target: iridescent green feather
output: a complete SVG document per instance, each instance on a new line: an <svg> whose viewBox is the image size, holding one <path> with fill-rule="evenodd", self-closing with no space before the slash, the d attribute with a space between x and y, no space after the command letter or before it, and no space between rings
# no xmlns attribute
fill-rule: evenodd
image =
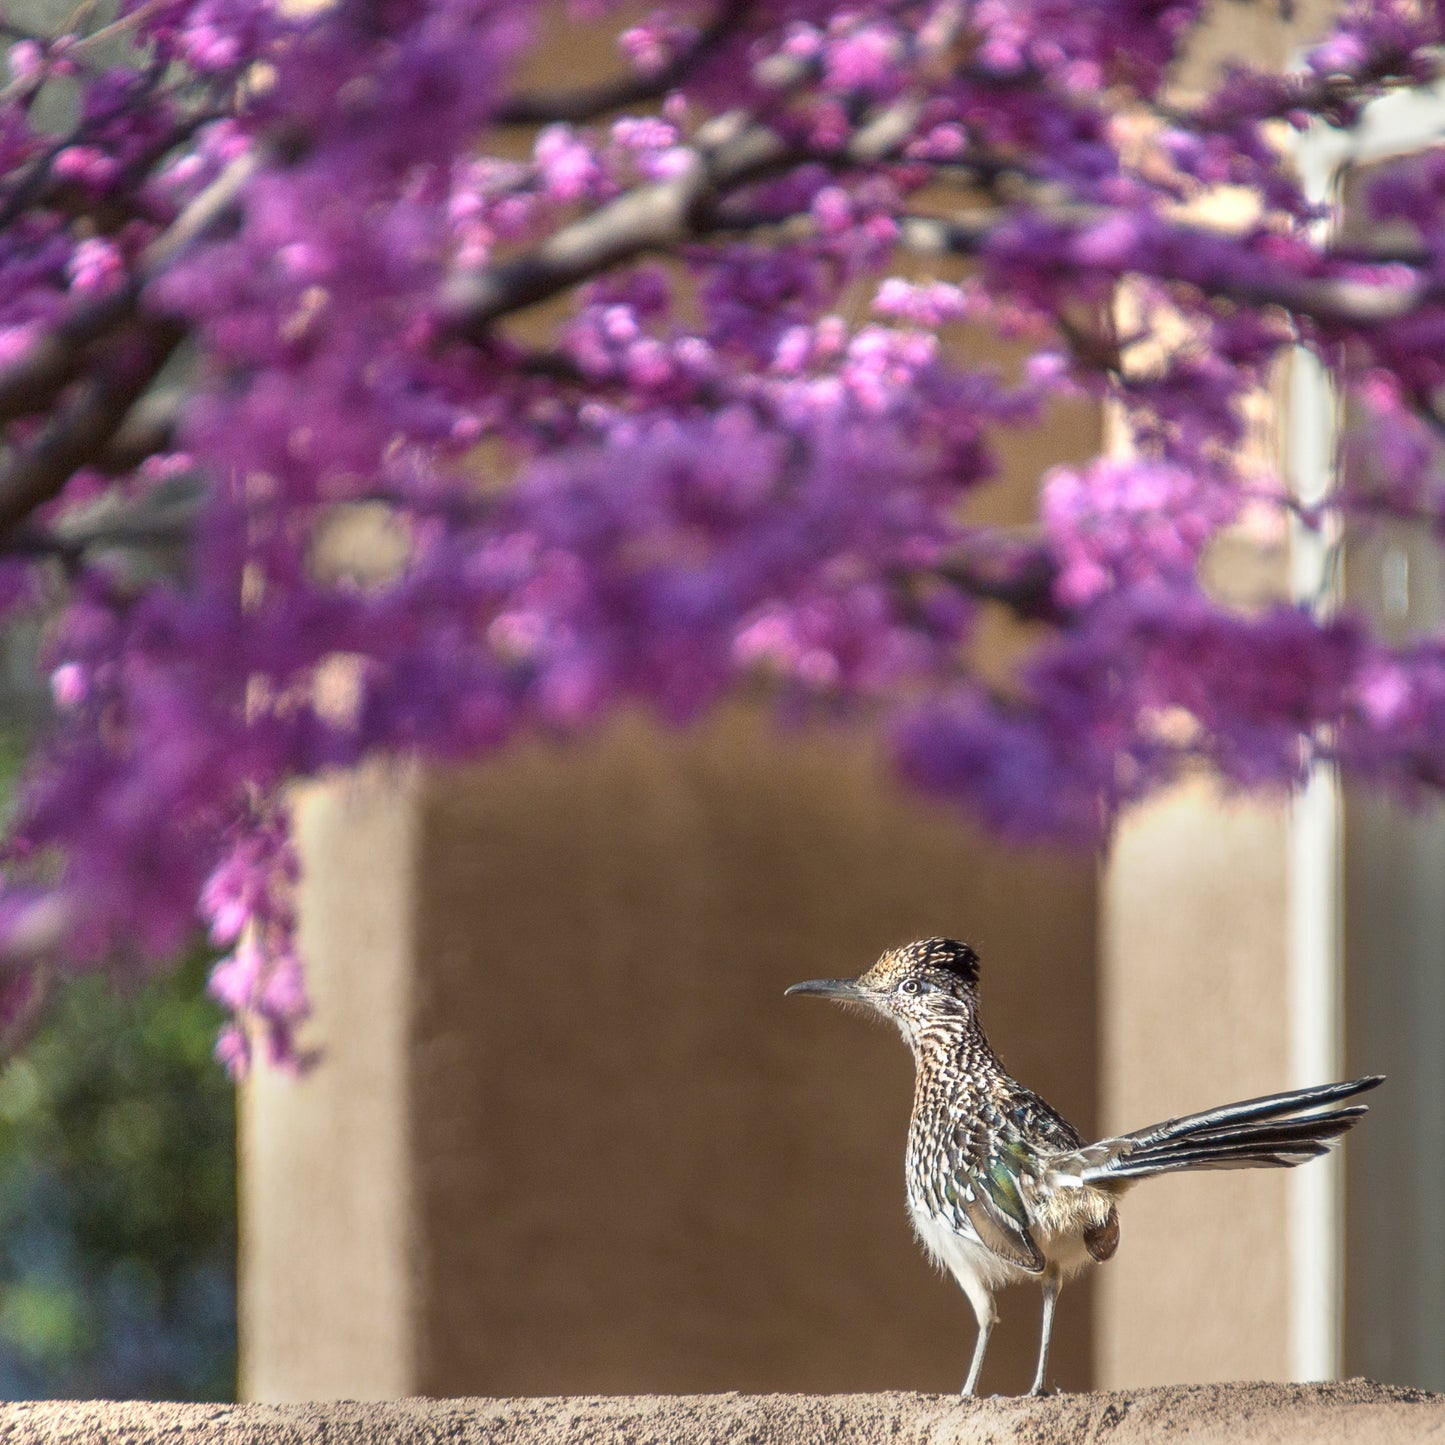
<svg viewBox="0 0 1445 1445"><path fill-rule="evenodd" d="M1026 1147L1019 1140L1002 1143L998 1152L990 1159L983 1183L995 1206L1022 1230L1026 1230L1030 1221L1018 1184L1018 1174L1028 1166L1029 1155Z"/></svg>

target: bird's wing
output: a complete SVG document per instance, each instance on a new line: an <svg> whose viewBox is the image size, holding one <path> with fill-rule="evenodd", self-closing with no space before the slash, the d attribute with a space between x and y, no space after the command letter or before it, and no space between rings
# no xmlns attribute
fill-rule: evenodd
<svg viewBox="0 0 1445 1445"><path fill-rule="evenodd" d="M1085 1141L1078 1131L1046 1101L1032 1091L1011 1080L1002 1112L1016 1131L1039 1151L1060 1151L1075 1150L1083 1146Z"/></svg>
<svg viewBox="0 0 1445 1445"><path fill-rule="evenodd" d="M1017 1139L1002 1138L992 1141L985 1151L970 1163L960 1160L950 1200L961 1210L985 1247L1003 1259L1033 1273L1042 1273L1046 1262L1030 1232L1028 1213L1019 1184L1019 1174L1029 1163L1028 1147Z"/></svg>

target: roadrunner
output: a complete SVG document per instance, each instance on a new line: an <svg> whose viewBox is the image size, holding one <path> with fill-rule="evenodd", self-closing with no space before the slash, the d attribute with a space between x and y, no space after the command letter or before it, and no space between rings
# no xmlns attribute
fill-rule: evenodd
<svg viewBox="0 0 1445 1445"><path fill-rule="evenodd" d="M928 1254L957 1278L978 1320L977 1341L962 1394L974 1394L996 1313L992 1295L1002 1285L1035 1280L1043 1287L1041 1344L1030 1394L1043 1394L1055 1305L1063 1281L1091 1263L1109 1260L1120 1241L1116 1199L1137 1180L1178 1170L1293 1166L1326 1153L1368 1108L1340 1102L1376 1087L1381 1075L1234 1103L1089 1144L1046 1102L1008 1076L989 1044L978 1016L979 959L967 944L937 937L888 951L860 978L817 980L796 984L786 992L819 994L877 1011L896 1023L914 1053L916 1082L906 1159L907 1202L915 1232Z"/></svg>

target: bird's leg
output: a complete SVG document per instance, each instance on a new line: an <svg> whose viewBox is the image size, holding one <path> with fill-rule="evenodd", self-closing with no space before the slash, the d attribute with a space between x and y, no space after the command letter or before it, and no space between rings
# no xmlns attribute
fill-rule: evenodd
<svg viewBox="0 0 1445 1445"><path fill-rule="evenodd" d="M998 1318L992 1296L980 1290L976 1293L972 1290L968 1291L970 1302L976 1315L978 1330L976 1342L967 1377L961 1391L962 1396L971 1396L975 1394L990 1334Z"/></svg>
<svg viewBox="0 0 1445 1445"><path fill-rule="evenodd" d="M1051 1271L1043 1278L1043 1308L1040 1347L1035 1375L1029 1391L1029 1396L1040 1396L1046 1393L1045 1382L1055 1307L1062 1283L1058 1274Z"/></svg>

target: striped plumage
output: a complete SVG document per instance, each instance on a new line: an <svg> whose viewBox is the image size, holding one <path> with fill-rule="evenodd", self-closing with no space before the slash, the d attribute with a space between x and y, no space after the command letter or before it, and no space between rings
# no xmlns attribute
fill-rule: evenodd
<svg viewBox="0 0 1445 1445"><path fill-rule="evenodd" d="M1001 1285L1036 1280L1045 1292L1040 1355L1031 1394L1044 1389L1054 1304L1063 1281L1086 1265L1111 1258L1120 1239L1116 1198L1139 1179L1177 1170L1292 1166L1325 1153L1367 1111L1365 1105L1343 1103L1383 1081L1375 1076L1236 1103L1089 1144L1047 1102L1009 1077L988 1043L978 1016L978 957L968 945L938 937L888 951L858 979L810 981L787 991L821 993L875 1009L895 1021L915 1055L916 1084L906 1157L907 1202L915 1231L931 1256L954 1275L970 1300L980 1328L963 1393L973 1394L996 1313L992 1295Z"/></svg>

